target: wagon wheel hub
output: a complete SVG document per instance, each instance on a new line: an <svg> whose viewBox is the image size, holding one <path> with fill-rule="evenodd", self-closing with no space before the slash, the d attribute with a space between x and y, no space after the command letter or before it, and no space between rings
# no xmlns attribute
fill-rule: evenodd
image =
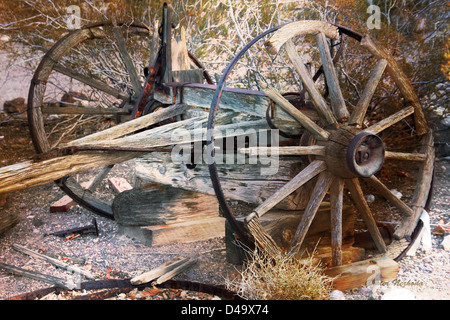
<svg viewBox="0 0 450 320"><path fill-rule="evenodd" d="M371 176L380 170L384 162L384 156L385 152L383 140L377 135L362 131L356 133L354 128L350 127L344 127L331 133L329 141L326 144L325 160L330 171L337 176L344 178L367 177Z"/></svg>

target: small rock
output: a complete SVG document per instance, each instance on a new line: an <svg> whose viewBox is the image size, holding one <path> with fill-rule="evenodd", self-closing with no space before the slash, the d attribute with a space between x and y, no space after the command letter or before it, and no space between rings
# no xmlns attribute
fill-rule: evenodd
<svg viewBox="0 0 450 320"><path fill-rule="evenodd" d="M335 290L330 293L330 300L345 300L345 296L343 292L339 290Z"/></svg>
<svg viewBox="0 0 450 320"><path fill-rule="evenodd" d="M365 197L367 203L371 203L375 201L375 196L371 194L367 195Z"/></svg>
<svg viewBox="0 0 450 320"><path fill-rule="evenodd" d="M407 289L403 288L396 288L389 291L388 291L382 296L381 300L415 300L415 294L411 291Z"/></svg>
<svg viewBox="0 0 450 320"><path fill-rule="evenodd" d="M16 99L5 101L3 107L4 112L9 113L7 114L16 113L20 113L25 111L27 107L24 98L16 98Z"/></svg>
<svg viewBox="0 0 450 320"><path fill-rule="evenodd" d="M393 195L399 199L402 199L400 198L404 195L402 193L395 189L392 189L390 190Z"/></svg>
<svg viewBox="0 0 450 320"><path fill-rule="evenodd" d="M450 251L450 235L446 235L441 243L442 246L444 250L449 251Z"/></svg>

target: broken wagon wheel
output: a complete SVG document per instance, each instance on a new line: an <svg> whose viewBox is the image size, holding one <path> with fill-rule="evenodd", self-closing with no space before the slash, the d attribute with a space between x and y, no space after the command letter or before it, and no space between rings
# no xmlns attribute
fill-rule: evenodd
<svg viewBox="0 0 450 320"><path fill-rule="evenodd" d="M33 143L38 154L45 153L59 146L94 133L100 132L117 122L129 120L141 93L145 81L144 70L156 58L155 39L156 31L143 24L119 22L102 22L88 25L70 32L62 38L46 53L35 72L29 91L28 120ZM112 218L111 199L115 195L106 184L102 191L95 194L94 191L108 174L114 174L118 161L83 173L64 177L56 181L62 190L79 204L98 214ZM124 152L119 162L124 162L120 175L133 176L126 162L140 154ZM158 122L176 116L185 110L178 108L166 112L166 118L154 117ZM190 56L195 65L199 62L194 57Z"/></svg>
<svg viewBox="0 0 450 320"><path fill-rule="evenodd" d="M209 165L211 180L222 210L240 241L251 247L255 240L260 247L272 255L285 251L293 255L299 254L306 235L321 205L326 201L330 203L332 262L334 266L342 264L342 223L343 206L350 205L355 207L379 252L386 253L387 247L377 225L377 220L390 220L396 227L394 236L397 240L411 235L420 217L430 192L434 161L433 137L426 121L419 101L409 81L389 52L375 43L369 36L364 36L344 27L317 21L299 21L276 27L261 34L248 43L229 64L220 80L211 105L207 141L209 151L214 150L214 124L223 88L237 63L258 43L265 42L270 63L275 61L274 56L284 57L294 71L291 76L300 78L319 116L318 121L299 110L283 97L283 92L294 91L288 82L278 83L286 80L286 74L280 77L257 70L254 78L260 88L278 107L292 116L313 138L315 145L302 143L297 147L261 147L243 148L241 152L258 156L271 151L292 157L309 156L310 160L300 172L274 194L263 200L245 218L244 227L234 214L222 190L219 173L216 162ZM356 40L356 48L365 49L377 60L375 66L358 70L366 77L364 91L355 104L349 103L353 97L344 92L341 71L332 61L327 39L338 39L341 34ZM290 235L287 245L275 241L261 224L260 218L292 193L307 184L313 184L313 191L304 195L309 198L300 222L286 234ZM392 79L401 94L398 107L392 111L374 98L383 77ZM326 84L330 92L327 100L321 92L325 84L314 82L300 54L300 48L305 60L317 58L316 65L324 67ZM399 199L394 193L393 188L400 188L406 184L415 186L412 190L406 189L403 198ZM368 203L365 197L369 192L376 195L377 202ZM382 215L388 210L394 216L387 218ZM394 179L402 172L403 179ZM313 44L317 51L311 52Z"/></svg>

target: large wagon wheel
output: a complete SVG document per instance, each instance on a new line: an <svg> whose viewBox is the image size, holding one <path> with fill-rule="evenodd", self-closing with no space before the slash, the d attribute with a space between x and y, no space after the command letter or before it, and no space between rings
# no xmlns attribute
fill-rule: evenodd
<svg viewBox="0 0 450 320"><path fill-rule="evenodd" d="M432 178L434 158L433 138L426 121L419 101L407 78L388 51L376 45L369 36L364 36L347 28L317 21L300 21L273 28L257 36L242 49L227 67L218 85L210 110L207 143L209 151L214 150L214 136L213 131L216 114L220 111L220 98L226 81L230 80L234 68L242 58L252 54L250 49L264 41L269 64L265 64L253 57L262 66L270 65L278 57L284 58L294 71L291 76L299 77L320 117L320 121L313 121L305 113L295 107L282 93L295 90L285 82L286 74L277 77L281 71L263 74L264 67L256 71L255 64L249 66L253 73L256 84L277 106L291 115L305 131L304 136L311 136L313 143L277 148L278 154L301 157L308 156L309 162L294 178L248 213L245 226L238 222L222 189L217 165L214 161L209 167L212 182L222 210L241 241L250 247L256 242L272 256L283 250L262 227L259 218L300 187L311 182L314 188L311 194L307 194L308 200L302 219L289 241L287 252L296 255L321 203L325 200L330 201L332 258L333 265L342 265L342 212L344 203L352 203L362 218L379 252L385 254L387 247L376 224L385 209L397 211L395 237L399 239L412 234L428 198ZM361 69L357 71L367 75L364 92L353 105L354 97L344 95L342 75L330 53L343 37L356 39L356 47L375 58L371 69ZM374 103L374 94L382 78L395 84L400 94L396 97L399 107L393 111ZM318 57L317 70L323 69L325 75L322 82L315 83L299 53L300 49ZM401 187L405 183L414 187L401 199L396 197L392 188ZM390 183L391 172L405 171L403 182ZM248 154L267 154L268 149L255 147L242 150ZM370 205L364 197L368 192L377 193L377 201ZM322 95L321 90L329 92L328 97ZM263 50L253 50L260 54Z"/></svg>
<svg viewBox="0 0 450 320"><path fill-rule="evenodd" d="M59 40L45 55L39 65L32 80L29 93L28 119L32 138L37 153L45 153L62 144L102 130L115 123L139 117L132 113L141 94L146 75L145 68L155 62L157 49L158 33L144 24L117 22L103 22L85 26L80 29L72 31ZM81 205L98 214L113 218L111 205L114 194L105 181L105 177L109 174L132 176L132 167L126 162L120 165L106 165L97 169L62 178L56 181L63 191ZM166 107L150 97L146 103L142 115ZM88 190L81 183L92 181ZM122 168L120 173L113 173L118 167ZM198 64L196 58L190 55L194 63ZM100 184L100 188L97 193L93 192Z"/></svg>

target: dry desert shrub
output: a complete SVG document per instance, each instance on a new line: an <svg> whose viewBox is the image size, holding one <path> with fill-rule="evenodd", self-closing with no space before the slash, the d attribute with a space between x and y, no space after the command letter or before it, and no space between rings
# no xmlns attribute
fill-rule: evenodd
<svg viewBox="0 0 450 320"><path fill-rule="evenodd" d="M294 259L289 255L285 253L280 253L276 258L271 258L261 250L256 249L252 252L248 252L248 258L244 267L237 279L227 279L226 284L227 288L235 292L245 299L254 300L327 300L332 287L332 278L325 276L322 272L320 267L312 262L312 259L307 259L307 263Z"/></svg>

